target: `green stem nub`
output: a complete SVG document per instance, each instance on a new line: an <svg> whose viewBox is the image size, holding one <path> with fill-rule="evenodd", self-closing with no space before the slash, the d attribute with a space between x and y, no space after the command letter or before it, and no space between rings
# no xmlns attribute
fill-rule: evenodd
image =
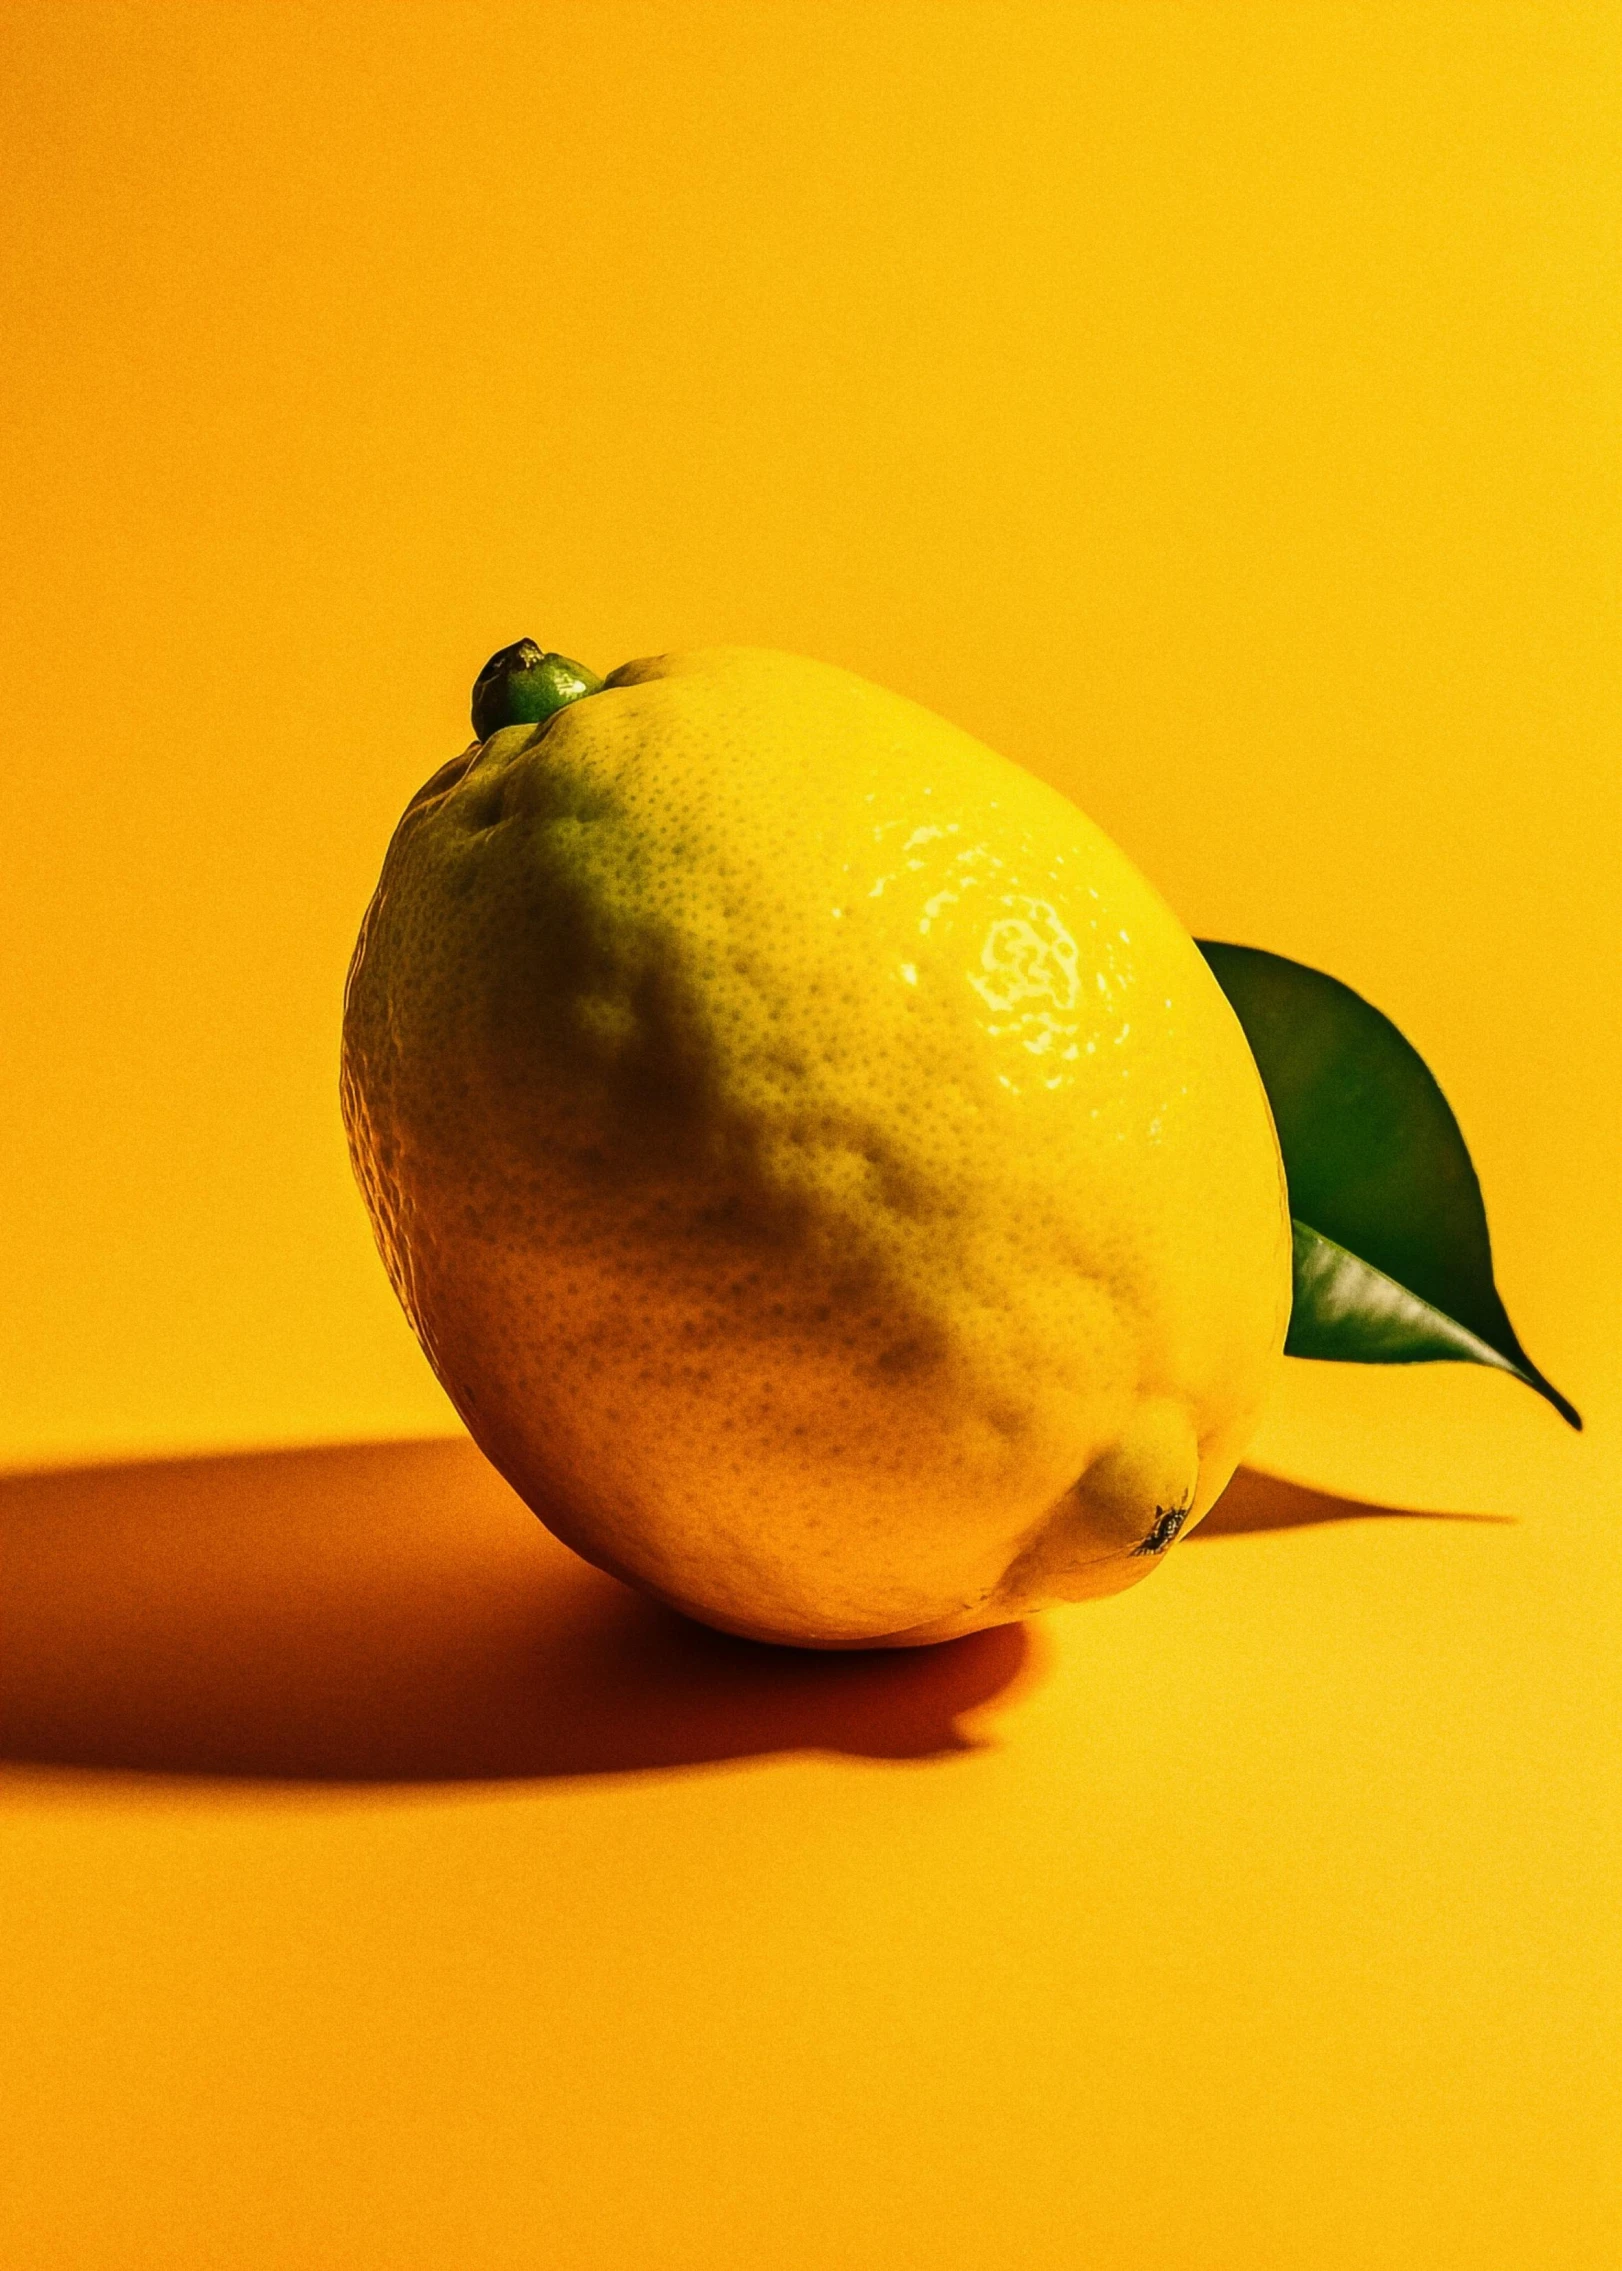
<svg viewBox="0 0 1622 2271"><path fill-rule="evenodd" d="M540 722L565 706L602 688L603 680L583 666L559 654L542 650L534 640L524 639L494 654L478 675L472 694L472 725L481 743L503 727Z"/></svg>

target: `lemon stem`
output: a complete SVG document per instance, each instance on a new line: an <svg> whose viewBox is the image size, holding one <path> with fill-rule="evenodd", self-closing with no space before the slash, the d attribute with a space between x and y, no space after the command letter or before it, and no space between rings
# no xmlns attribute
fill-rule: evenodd
<svg viewBox="0 0 1622 2271"><path fill-rule="evenodd" d="M542 650L534 640L524 639L495 653L480 672L472 694L472 725L481 742L505 726L539 722L565 706L599 690L604 682L595 673L563 655Z"/></svg>

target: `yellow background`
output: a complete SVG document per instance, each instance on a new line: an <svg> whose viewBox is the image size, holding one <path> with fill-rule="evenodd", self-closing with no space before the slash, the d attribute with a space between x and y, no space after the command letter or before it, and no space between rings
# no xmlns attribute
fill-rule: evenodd
<svg viewBox="0 0 1622 2271"><path fill-rule="evenodd" d="M101 1469L5 1486L19 1628L8 1822L8 2019L26 2089L6 2212L17 2271L729 2265L1477 2271L1600 2264L1618 2247L1616 1842L1619 1168L1616 94L1622 11L1569 5L12 5L0 12L7 301L0 1447L12 1469ZM1062 786L1114 833L1193 927L1328 967L1394 1015L1442 1079L1482 1171L1509 1312L1589 1430L1487 1373L1294 1366L1256 1460L1349 1500L1501 1520L1319 1520L1335 1503L1262 1483L1139 1593L930 1665L798 1667L671 1630L554 1550L464 1446L408 1447L455 1425L390 1298L344 1161L334 1090L342 970L395 814L466 732L467 688L489 650L527 633L599 667L675 645L746 640L825 656L917 697ZM324 1443L350 1450L129 1469L130 1458Z"/></svg>

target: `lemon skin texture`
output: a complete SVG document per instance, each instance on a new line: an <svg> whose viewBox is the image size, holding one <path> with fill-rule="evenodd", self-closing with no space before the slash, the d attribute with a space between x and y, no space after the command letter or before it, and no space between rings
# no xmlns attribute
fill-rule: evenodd
<svg viewBox="0 0 1622 2271"><path fill-rule="evenodd" d="M439 1376L477 1443L547 1524L583 1556L719 1628L821 1648L921 1644L1131 1584L1209 1507L1231 1476L1279 1364L1292 1290L1284 1174L1264 1090L1239 1025L1189 936L1119 850L1062 796L924 709L835 668L766 651L718 647L637 661L539 725L508 726L441 769L404 813L360 935L346 998L342 1095L354 1162L392 1281Z"/></svg>

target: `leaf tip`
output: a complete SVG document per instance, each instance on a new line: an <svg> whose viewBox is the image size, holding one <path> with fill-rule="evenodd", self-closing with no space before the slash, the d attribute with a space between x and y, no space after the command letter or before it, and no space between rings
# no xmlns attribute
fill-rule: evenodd
<svg viewBox="0 0 1622 2271"><path fill-rule="evenodd" d="M1584 1427L1584 1422L1578 1409L1540 1374L1535 1374L1531 1383L1545 1398L1573 1430L1580 1433Z"/></svg>

